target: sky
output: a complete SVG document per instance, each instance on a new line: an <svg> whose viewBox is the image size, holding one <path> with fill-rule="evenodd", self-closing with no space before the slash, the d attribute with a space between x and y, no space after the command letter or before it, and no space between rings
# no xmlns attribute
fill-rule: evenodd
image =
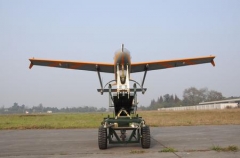
<svg viewBox="0 0 240 158"><path fill-rule="evenodd" d="M131 53L132 62L152 61L215 55L215 68L210 64L206 64L152 71L148 71L145 83L147 91L144 95L138 94L139 105L148 106L152 99L157 99L160 95L169 94L176 94L181 99L184 89L193 87L219 91L226 97L235 96L240 96L240 40L240 0L234 0L151 0L147 1L139 0L125 0L117 1L107 0L99 1L89 0L85 1L77 0L40 0L0 0L0 107L11 107L15 102L20 105L24 104L29 107L38 106L41 102L43 106L54 107L76 107L83 106L108 107L108 94L100 95L96 89L101 87L96 72L33 66L32 70L28 68L30 63L28 59L33 57L48 59L73 60L112 63L115 50L120 49L122 42ZM114 78L113 74L102 73L103 82L106 83ZM134 79L141 82L144 73L130 75Z"/></svg>

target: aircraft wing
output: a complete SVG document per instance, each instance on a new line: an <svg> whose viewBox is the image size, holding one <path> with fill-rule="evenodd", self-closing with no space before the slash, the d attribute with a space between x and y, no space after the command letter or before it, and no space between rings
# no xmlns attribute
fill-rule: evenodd
<svg viewBox="0 0 240 158"><path fill-rule="evenodd" d="M79 70L96 71L110 73L114 73L114 65L110 63L91 62L71 61L55 60L53 60L37 59L31 58L33 59L29 59L31 63L30 64L29 68L31 69L33 65L43 66L54 67L61 68L74 69Z"/></svg>
<svg viewBox="0 0 240 158"><path fill-rule="evenodd" d="M162 60L158 61L146 62L132 63L131 66L131 73L146 71L162 69L178 67L183 66L194 65L198 64L211 63L214 67L215 65L214 60L215 56L205 56L207 57L189 58L182 59L170 60Z"/></svg>

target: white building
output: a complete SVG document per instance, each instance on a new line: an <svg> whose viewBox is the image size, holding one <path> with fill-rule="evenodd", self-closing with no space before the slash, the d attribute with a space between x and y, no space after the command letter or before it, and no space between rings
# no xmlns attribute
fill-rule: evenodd
<svg viewBox="0 0 240 158"><path fill-rule="evenodd" d="M240 103L240 98L238 98L236 99L220 100L218 101L204 102L199 103L199 105L191 106L178 107L164 108L159 108L158 111L173 111L190 110L207 110L218 109L235 108L239 107Z"/></svg>
<svg viewBox="0 0 240 158"><path fill-rule="evenodd" d="M190 110L206 110L219 109L234 108L238 107L238 103L223 103L221 104L211 104L203 105L189 106L179 107L163 108L159 108L158 111L175 111Z"/></svg>

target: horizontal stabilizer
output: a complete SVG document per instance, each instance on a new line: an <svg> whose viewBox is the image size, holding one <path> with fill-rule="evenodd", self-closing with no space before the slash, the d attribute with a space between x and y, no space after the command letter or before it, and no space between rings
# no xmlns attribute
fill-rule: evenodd
<svg viewBox="0 0 240 158"><path fill-rule="evenodd" d="M144 89L138 88L136 90L137 92L141 92L144 91L144 92L148 89L146 88L142 88ZM103 88L103 92L109 92L109 89L104 89ZM111 92L117 92L117 89L111 89ZM102 90L102 89L97 89L98 92L101 92ZM130 92L134 92L134 89L130 89Z"/></svg>

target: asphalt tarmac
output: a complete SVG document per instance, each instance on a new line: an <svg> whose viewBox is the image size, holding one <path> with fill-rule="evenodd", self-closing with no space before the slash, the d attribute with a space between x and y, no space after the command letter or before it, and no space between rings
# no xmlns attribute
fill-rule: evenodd
<svg viewBox="0 0 240 158"><path fill-rule="evenodd" d="M240 158L240 151L236 152L217 152L210 149L214 146L226 147L230 145L237 145L240 149L240 125L234 125L214 126L192 126L170 127L151 127L151 145L150 149L142 149L140 144L110 145L108 145L108 149L104 150L99 150L98 148L97 133L98 129L75 129L53 130L4 130L0 131L0 157L17 158L63 158L67 157L72 158L84 157L91 158L100 157L111 158L115 157L120 158L134 157L141 158L149 157L176 158L196 158L200 157L205 158ZM178 152L158 152L167 147L174 148Z"/></svg>

